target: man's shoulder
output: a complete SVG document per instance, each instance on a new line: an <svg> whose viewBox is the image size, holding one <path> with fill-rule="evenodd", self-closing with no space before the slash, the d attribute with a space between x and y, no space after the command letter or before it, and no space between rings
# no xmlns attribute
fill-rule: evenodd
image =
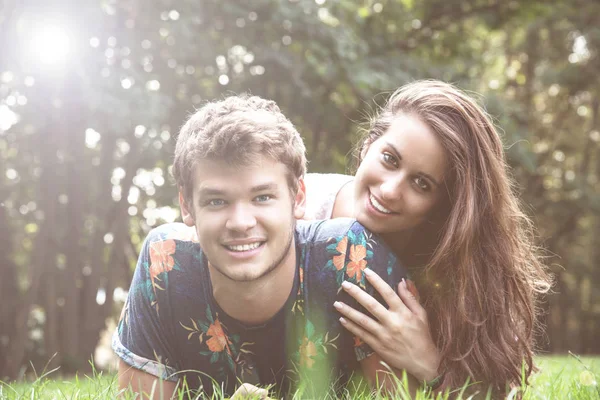
<svg viewBox="0 0 600 400"><path fill-rule="evenodd" d="M334 218L336 219L320 220L313 220L307 221L303 220L297 221L296 229L298 236L298 241L300 244L307 243L315 243L328 240L333 237L346 235L349 231L357 229L360 230L364 230L365 228L353 218Z"/></svg>
<svg viewBox="0 0 600 400"><path fill-rule="evenodd" d="M406 273L393 251L380 236L371 232L356 220L351 218L336 218L331 220L315 221L299 221L297 228L298 244L301 249L310 249L310 262L322 260L324 256L328 265L334 265L338 272L344 269L341 263L354 262L362 260L361 268L368 266L380 274L384 269L388 275L392 274L391 269L398 270L393 274L400 273L403 277Z"/></svg>
<svg viewBox="0 0 600 400"><path fill-rule="evenodd" d="M152 229L148 234L146 240L150 243L170 240L194 243L198 243L196 231L194 227L190 227L182 223L167 223Z"/></svg>
<svg viewBox="0 0 600 400"><path fill-rule="evenodd" d="M197 238L195 227L189 227L182 223L168 223L159 226L151 230L147 236L140 256L149 259L152 264L163 265L166 263L169 270L173 269L181 271L196 270L198 263L202 264L203 257L203 253Z"/></svg>
<svg viewBox="0 0 600 400"><path fill-rule="evenodd" d="M332 238L340 238L349 235L355 237L365 237L379 243L384 243L378 236L374 234L366 228L355 219L351 218L336 218L325 220L298 221L296 227L298 244L303 245L312 245L323 242L331 242Z"/></svg>

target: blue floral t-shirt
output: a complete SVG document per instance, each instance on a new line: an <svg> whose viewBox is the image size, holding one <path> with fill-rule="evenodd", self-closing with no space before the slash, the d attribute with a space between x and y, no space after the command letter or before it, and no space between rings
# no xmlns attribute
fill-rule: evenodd
<svg viewBox="0 0 600 400"><path fill-rule="evenodd" d="M246 382L263 386L272 385L279 394L294 389L301 379L309 379L312 385L332 387L332 381L342 386L351 374L359 371L359 361L371 354L372 350L342 327L333 303L339 299L356 307L356 303L341 289L341 283L348 279L374 295L374 290L366 280L363 270L368 267L377 273L394 288L406 273L384 242L353 219L335 219L323 221L297 221L295 236L297 268L293 289L285 305L272 319L259 326L247 326L224 313L213 297L207 260L199 245L194 229L180 223L166 224L151 231L144 243L125 305L112 344L114 351L127 364L163 379L185 381L189 387L211 393L215 384L230 395L240 383Z"/></svg>

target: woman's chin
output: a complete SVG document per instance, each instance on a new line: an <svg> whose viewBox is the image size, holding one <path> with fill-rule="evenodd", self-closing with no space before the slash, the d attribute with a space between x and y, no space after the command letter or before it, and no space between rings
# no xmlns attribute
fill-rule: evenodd
<svg viewBox="0 0 600 400"><path fill-rule="evenodd" d="M370 231L376 234L383 236L392 235L397 236L403 236L408 235L415 229L415 224L403 224L402 221L394 221L392 217L382 218L370 218L367 214L359 213L356 218L358 222Z"/></svg>
<svg viewBox="0 0 600 400"><path fill-rule="evenodd" d="M379 234L388 233L392 231L389 225L384 220L371 218L363 213L360 213L357 217L357 221L371 232Z"/></svg>

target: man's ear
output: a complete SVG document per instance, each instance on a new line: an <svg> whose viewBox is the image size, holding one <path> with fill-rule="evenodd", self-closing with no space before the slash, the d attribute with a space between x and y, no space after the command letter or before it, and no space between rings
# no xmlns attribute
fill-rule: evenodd
<svg viewBox="0 0 600 400"><path fill-rule="evenodd" d="M301 219L304 217L306 206L306 192L305 183L303 178L298 178L298 187L294 201L294 217L297 219Z"/></svg>
<svg viewBox="0 0 600 400"><path fill-rule="evenodd" d="M179 192L179 201L181 212L183 222L188 226L193 227L195 226L195 223L192 211L191 212L192 209L188 207L188 205L185 200L182 189Z"/></svg>

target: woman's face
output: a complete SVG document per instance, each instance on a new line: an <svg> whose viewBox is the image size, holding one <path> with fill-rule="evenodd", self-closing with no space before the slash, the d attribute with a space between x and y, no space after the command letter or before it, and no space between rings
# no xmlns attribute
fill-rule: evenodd
<svg viewBox="0 0 600 400"><path fill-rule="evenodd" d="M363 159L356 174L355 183L355 199L354 210L357 220L375 233L388 233L408 230L415 227L424 221L442 197L445 190L444 180L449 168L446 152L437 136L421 119L410 115L400 114L394 120L387 131L370 145L363 153Z"/></svg>

